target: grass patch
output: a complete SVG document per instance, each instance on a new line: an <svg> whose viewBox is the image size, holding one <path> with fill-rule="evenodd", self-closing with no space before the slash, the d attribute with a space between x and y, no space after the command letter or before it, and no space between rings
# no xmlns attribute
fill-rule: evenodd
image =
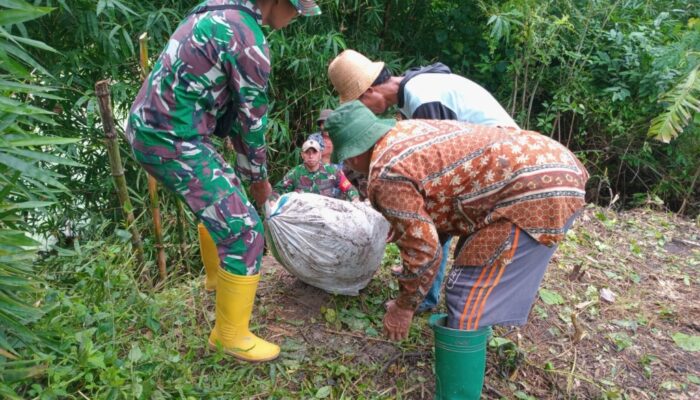
<svg viewBox="0 0 700 400"><path fill-rule="evenodd" d="M46 283L42 296L34 300L46 315L31 328L42 335L40 343L12 343L22 356L15 360L0 357L0 394L8 398L35 399L104 399L233 398L260 399L431 399L434 382L432 370L432 335L425 316L416 316L408 339L396 344L381 337L384 302L398 293L389 268L399 262L398 250L392 244L387 250L383 267L358 297L334 296L300 282L269 257L265 257L251 329L259 335L282 346L281 358L273 362L258 364L238 362L219 351L207 349L206 341L214 322L214 295L203 290L202 278L185 272L155 291L134 273L128 245L117 238L82 244L78 251L63 251L43 260L37 268ZM693 398L698 392L697 353L700 251L675 240L680 237L691 242L699 240L697 227L668 215L644 211L616 214L596 208L586 211L553 259L527 325L519 329L497 328L489 346L485 393L488 398ZM616 296L601 296L604 288Z"/></svg>

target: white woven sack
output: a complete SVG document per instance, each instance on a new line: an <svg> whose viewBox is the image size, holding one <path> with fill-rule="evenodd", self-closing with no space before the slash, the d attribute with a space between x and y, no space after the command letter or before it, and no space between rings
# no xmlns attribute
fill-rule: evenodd
<svg viewBox="0 0 700 400"><path fill-rule="evenodd" d="M360 290L365 288L382 262L389 225L383 216L366 204L346 201L309 193L289 193L284 195L274 204L266 204L266 234L275 258L292 274L304 282L333 294L358 295Z"/></svg>

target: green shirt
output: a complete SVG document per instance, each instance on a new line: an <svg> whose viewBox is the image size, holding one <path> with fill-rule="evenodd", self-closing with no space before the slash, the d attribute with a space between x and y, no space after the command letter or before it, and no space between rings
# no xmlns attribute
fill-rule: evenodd
<svg viewBox="0 0 700 400"><path fill-rule="evenodd" d="M275 191L280 194L284 194L294 191L302 193L313 193L340 199L346 199L352 201L359 198L359 193L352 185L341 170L334 166L329 164L322 164L317 171L313 172L309 171L305 165L301 164L289 171L284 178L275 185Z"/></svg>

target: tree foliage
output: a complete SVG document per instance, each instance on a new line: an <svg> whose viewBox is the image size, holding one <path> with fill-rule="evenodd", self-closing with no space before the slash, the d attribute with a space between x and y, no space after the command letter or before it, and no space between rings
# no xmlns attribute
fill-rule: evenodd
<svg viewBox="0 0 700 400"><path fill-rule="evenodd" d="M318 110L338 104L325 72L331 59L345 48L353 48L384 62L397 74L409 67L439 60L490 90L523 127L554 137L581 155L592 174L590 198L604 204L620 197L626 206L658 197L672 209L695 214L700 207L700 131L698 127L698 54L700 50L699 8L691 2L671 0L609 2L565 0L542 2L532 0L482 1L419 0L411 3L397 0L321 0L322 17L300 19L283 31L267 31L273 58L270 94L272 101L268 139L272 180L279 179L289 167L299 162L298 147L314 128ZM3 201L44 207L42 212L31 212L12 205L13 224L22 223L67 245L78 235L86 239L94 235L93 224L109 221L114 232L126 235L109 173L93 88L96 81L110 77L117 120L122 122L140 85L136 38L148 31L154 58L193 3L174 0L137 1L133 0L35 0L31 6L22 0L1 1L0 36L2 139L0 154ZM122 154L139 225L147 231L146 178L122 140ZM177 216L174 196L164 192L162 206L166 243L176 241ZM168 255L187 265L188 255L171 245ZM671 143L658 143L652 136ZM192 226L190 215L184 223Z"/></svg>
<svg viewBox="0 0 700 400"><path fill-rule="evenodd" d="M409 67L439 61L490 90L523 127L554 137L577 152L592 173L589 193L594 202L634 205L658 199L673 210L695 215L700 209L700 11L696 3L683 0L552 1L522 0L347 0L319 0L324 15L316 18L301 18L283 31L267 31L274 62L269 93L272 101L268 137L271 180L277 179L299 161L298 147L314 127L319 110L338 105L326 74L328 64L342 49L353 48L385 63L397 75ZM58 272L69 277L76 268L81 279L62 278L65 285L89 285L90 301L99 302L112 297L109 279L130 283L136 278L110 269L106 260L131 261L115 247L91 247L83 253L79 244L92 238L120 240L127 234L111 180L93 88L96 81L110 78L116 117L122 124L140 85L137 48L139 34L149 32L151 49L162 49L171 32L196 1L164 0L0 0L0 358L5 362L0 369L0 395L18 397L3 383L42 374L41 364L52 358L41 351L59 354L84 367L85 375L98 374L102 364L91 337L114 331L105 321L96 332L41 332L46 346L29 327L45 310L45 303L69 304L77 314L89 306L51 290L45 297L32 268L40 244L27 234L47 236L59 241L49 250L58 255L68 253L81 259ZM139 227L148 239L146 177L122 140L122 154ZM163 193L161 206L166 243L176 243L175 221L193 227L191 216L179 222L174 195ZM168 257L180 272L196 265L196 251L186 239L186 252L169 245ZM97 397L124 396L123 376L104 374L112 389L82 388ZM124 290L126 301L145 302L135 290ZM142 322L158 332L150 314ZM70 382L62 386L56 397L69 393ZM58 368L50 379L68 379ZM52 314L62 327L59 309ZM103 314L96 305L95 320Z"/></svg>
<svg viewBox="0 0 700 400"><path fill-rule="evenodd" d="M647 195L659 197L672 209L695 213L698 209L699 133L696 119L697 91L691 85L696 85L699 40L696 5L682 1L585 2L569 0L546 2L527 0L465 2L441 0L406 2L395 0L327 1L320 1L324 14L317 18L302 18L283 31L267 32L274 60L270 91L272 103L268 138L272 180L280 178L289 167L299 162L298 147L315 128L314 119L321 108L338 105L325 73L330 60L344 48L354 48L384 62L397 74L412 66L440 60L490 90L523 127L550 135L579 153L593 174L591 200L606 203L619 195L623 204L631 204ZM13 11L19 22L5 25L0 33L6 39L0 53L5 70L16 76L43 76L24 97L30 101L21 107L6 104L37 123L42 134L76 139L76 143L62 147L67 155L86 168L77 171L74 165L54 165L46 176L49 181L71 190L55 193L57 201L39 218L27 218L36 230L57 235L68 227L70 231L90 236L90 222L103 220L120 221L121 217L110 180L93 90L94 81L111 77L115 112L122 123L140 84L136 46L139 34L148 31L151 49L162 49L170 33L193 5L174 0L138 1L35 0L35 10L55 9L41 18L28 20L38 12ZM124 144L122 154L140 222L145 216L146 178ZM166 240L173 237L175 197L163 195ZM669 144L657 143L648 136L669 139L679 136ZM29 48L28 55L18 59L17 50Z"/></svg>
<svg viewBox="0 0 700 400"><path fill-rule="evenodd" d="M700 79L697 74L700 69L700 64L690 71L685 79L671 90L661 96L660 101L668 104L667 109L652 120L648 135L666 143L677 137L688 125L694 114L700 113Z"/></svg>
<svg viewBox="0 0 700 400"><path fill-rule="evenodd" d="M314 122L319 109L338 105L326 75L327 64L344 48L354 48L386 63L397 74L409 67L439 60L493 92L522 126L555 137L585 157L594 177L593 199L604 203L612 198L608 192L619 193L625 204L632 204L638 193L658 195L673 209L680 209L683 202L697 209L697 200L686 191L697 168L698 132L691 97L671 99L697 65L698 38L697 7L685 1L584 2L571 0L544 2L526 0L464 2L443 0L407 2L393 0L319 1L324 13L318 18L301 18L283 31L268 32L273 57L271 122L268 137L272 179L278 179L290 166L299 162L298 147L305 136L315 130ZM155 57L181 18L194 4L172 0L130 1L36 0L37 6L57 8L52 14L11 29L12 34L46 42L58 51L36 53L59 90L60 100L41 99L34 104L57 112L55 126L44 126L45 133L81 139L80 145L69 146L71 156L89 168L76 176L67 165L56 170L64 175L71 174L71 187L81 207L57 207L53 217L42 220L40 229L55 231L66 225L82 226L93 218L120 219L110 182L104 178L107 171L92 89L95 81L110 77L113 81L113 97L118 117L122 121L140 84L136 51L138 35L148 30ZM127 173L139 210L143 210L144 177L124 146ZM662 144L646 139L663 126L675 129L683 146ZM667 124L651 124L656 116L666 118ZM670 139L674 135L666 129L663 136ZM165 195L167 205L175 200Z"/></svg>
<svg viewBox="0 0 700 400"><path fill-rule="evenodd" d="M0 15L0 68L0 356L12 360L17 360L19 351L35 342L39 336L26 326L39 319L43 313L43 308L32 304L38 292L38 279L34 276L33 265L39 243L28 235L27 213L50 206L58 194L70 192L63 181L65 177L52 170L51 166L66 165L75 168L81 165L59 155L55 146L75 142L77 140L48 136L38 129L38 124L53 125L52 112L36 105L35 99L60 99L52 93L54 89L43 84L42 80L50 77L50 72L31 55L32 51L53 52L53 48L29 37L13 34L3 27L25 23L50 13L53 9L45 7L35 7L21 0L2 2L5 7ZM0 373L0 377L5 378L7 374L21 374L27 370L27 364L20 361L10 361ZM4 388L0 387L0 393L5 392Z"/></svg>

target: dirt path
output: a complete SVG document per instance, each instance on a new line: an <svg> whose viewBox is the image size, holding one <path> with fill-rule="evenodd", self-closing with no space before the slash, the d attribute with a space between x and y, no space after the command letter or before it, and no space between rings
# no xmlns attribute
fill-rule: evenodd
<svg viewBox="0 0 700 400"><path fill-rule="evenodd" d="M620 214L595 208L586 210L553 259L527 325L519 329L496 328L489 353L483 398L555 399L592 398L621 399L700 399L700 353L683 349L697 346L700 327L700 229L693 223L663 213L639 210ZM285 384L290 391L309 385L328 387L348 398L400 398L431 399L434 382L432 372L432 334L426 323L427 316L416 317L410 339L399 344L384 340L380 334L384 301L395 293L396 287L385 266L358 297L333 296L296 279L271 257L266 256L256 312L266 321L259 331L262 335L283 345L282 367L291 377Z"/></svg>

